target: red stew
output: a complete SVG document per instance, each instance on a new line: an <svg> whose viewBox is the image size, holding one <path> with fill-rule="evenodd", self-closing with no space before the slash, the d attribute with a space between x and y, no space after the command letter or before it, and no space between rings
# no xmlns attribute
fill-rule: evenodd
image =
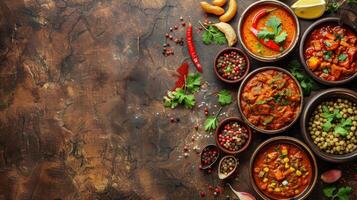
<svg viewBox="0 0 357 200"><path fill-rule="evenodd" d="M356 34L349 29L348 28L334 25L324 25L314 30L308 38L305 47L304 55L307 65L312 72L317 76L325 80L330 81L336 81L345 79L351 76L357 72L357 39Z"/></svg>
<svg viewBox="0 0 357 200"><path fill-rule="evenodd" d="M306 189L312 179L312 167L311 162L306 152L302 150L298 147L292 144L274 144L263 149L259 152L253 166L254 171L253 172L254 181L258 187L264 194L273 199L284 199L291 198L300 194Z"/></svg>
<svg viewBox="0 0 357 200"><path fill-rule="evenodd" d="M301 94L297 85L293 79L287 74L281 71L275 70L266 70L258 73L253 77L244 85L240 102L243 113L249 122L250 122L257 127L266 130L278 130L288 125L293 121L294 121L300 111Z"/></svg>

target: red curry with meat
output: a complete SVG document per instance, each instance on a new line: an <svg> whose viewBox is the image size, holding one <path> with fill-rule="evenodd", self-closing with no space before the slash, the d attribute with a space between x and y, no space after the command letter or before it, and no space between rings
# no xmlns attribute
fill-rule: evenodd
<svg viewBox="0 0 357 200"><path fill-rule="evenodd" d="M242 111L248 121L258 128L265 130L277 130L287 126L297 118L301 108L301 94L298 85L290 75L282 71L273 69L269 69L256 73L243 87L240 103Z"/></svg>
<svg viewBox="0 0 357 200"><path fill-rule="evenodd" d="M306 62L308 67L314 74L322 79L329 81L336 81L343 80L353 75L357 72L357 39L356 34L346 27L343 27L336 25L329 24L321 26L313 31L307 39L305 46L304 55Z"/></svg>
<svg viewBox="0 0 357 200"><path fill-rule="evenodd" d="M273 199L286 199L294 197L304 192L307 187L310 183L312 179L312 168L311 161L305 151L301 150L298 146L286 143L287 144L276 144L268 146L259 152L253 164L253 174L254 180L257 186L264 194Z"/></svg>

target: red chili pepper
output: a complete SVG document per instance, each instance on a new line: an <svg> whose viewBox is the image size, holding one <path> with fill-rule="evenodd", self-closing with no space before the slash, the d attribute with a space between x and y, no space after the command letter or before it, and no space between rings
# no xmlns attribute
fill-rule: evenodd
<svg viewBox="0 0 357 200"><path fill-rule="evenodd" d="M257 39L261 42L260 43L273 50L276 51L280 52L281 50L279 45L272 40L270 39L266 40L262 38L263 39ZM258 34L258 30L252 27L251 27L250 31L258 38L257 36Z"/></svg>
<svg viewBox="0 0 357 200"><path fill-rule="evenodd" d="M188 50L191 58L197 70L198 71L202 73L202 67L199 61L198 55L197 55L193 41L192 30L192 26L190 23L186 31L186 37Z"/></svg>
<svg viewBox="0 0 357 200"><path fill-rule="evenodd" d="M175 92L176 88L182 88L185 84L185 78L186 78L188 74L188 70L189 66L187 62L183 62L181 66L176 70L179 74L179 76L176 82L175 83L175 87L171 90Z"/></svg>
<svg viewBox="0 0 357 200"><path fill-rule="evenodd" d="M257 26L260 19L268 14L273 11L277 9L276 8L274 9L262 9L257 12L254 16L252 22L253 20L252 25L252 27L256 29L257 29Z"/></svg>

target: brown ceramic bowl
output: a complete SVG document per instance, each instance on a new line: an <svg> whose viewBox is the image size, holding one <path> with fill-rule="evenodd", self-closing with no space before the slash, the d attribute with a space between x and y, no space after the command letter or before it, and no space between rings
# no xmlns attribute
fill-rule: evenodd
<svg viewBox="0 0 357 200"><path fill-rule="evenodd" d="M314 152L317 156L327 161L338 163L356 160L357 158L357 149L353 152L346 154L338 155L327 153L323 151L315 145L312 139L308 130L308 125L311 115L317 106L322 102L328 100L332 98L344 98L357 103L357 93L351 90L343 88L333 88L324 90L312 97L306 105L302 113L300 121L300 125L303 136L306 142L309 146Z"/></svg>
<svg viewBox="0 0 357 200"><path fill-rule="evenodd" d="M220 150L217 146L213 144L208 144L210 145L205 146L202 150L200 154L201 165L203 170L208 169L215 165L219 159L220 155ZM213 149L217 150L218 155L217 156L216 158L212 163L205 165L204 164L202 161L202 159L203 153L205 149Z"/></svg>
<svg viewBox="0 0 357 200"><path fill-rule="evenodd" d="M243 121L236 117L229 117L231 118L227 118L220 123L217 128L215 132L215 141L219 149L224 152L228 154L233 155L240 153L247 149L251 142L252 135L250 127L245 123ZM248 139L241 149L240 147L239 151L231 151L221 146L218 141L218 135L225 125L230 122L238 122L242 127L246 128L248 136Z"/></svg>
<svg viewBox="0 0 357 200"><path fill-rule="evenodd" d="M250 127L259 132L267 134L275 134L280 133L290 128L298 119L301 113L303 106L303 92L299 83L296 79L291 73L284 69L278 67L272 66L265 66L267 67L262 67L255 70L249 73L243 81L240 86L238 92L237 102L238 104L238 109L245 123L247 123ZM301 95L300 108L300 109L295 118L291 123L286 126L279 129L273 130L268 130L259 128L250 122L244 114L242 110L240 102L241 100L241 95L243 91L243 89L246 83L258 73L267 70L272 70L270 69L280 71L290 76L295 83L299 89Z"/></svg>
<svg viewBox="0 0 357 200"><path fill-rule="evenodd" d="M318 174L318 169L316 160L313 153L309 148L307 148L309 147L299 140L292 137L284 136L277 136L279 137L274 137L267 140L260 144L253 153L253 154L250 161L250 171L249 173L250 177L250 181L254 189L259 195L262 199L266 200L270 200L272 199L262 192L256 184L253 176L254 170L254 163L256 158L258 154L263 153L264 149L269 146L271 145L278 144L288 144L293 145L297 147L306 153L307 156L309 157L312 168L312 178L309 184L305 190L301 193L293 198L288 198L291 199L298 200L302 200L306 198L312 192L315 185L316 185Z"/></svg>
<svg viewBox="0 0 357 200"><path fill-rule="evenodd" d="M298 42L300 34L300 26L299 21L293 10L287 5L284 3L280 1L274 0L261 0L255 2L251 4L244 10L239 19L237 30L238 38L243 47L244 50L247 51L250 56L255 59L259 61L266 62L274 62L282 59L292 52L292 51L296 46ZM268 56L270 57L261 56L250 51L243 40L242 32L241 32L243 25L243 24L251 10L256 7L262 5L268 5L266 4L272 5L276 5L281 7L285 9L292 17L293 18L296 25L296 35L292 43L289 48L282 52L282 53L275 56Z"/></svg>
<svg viewBox="0 0 357 200"><path fill-rule="evenodd" d="M324 18L317 21L308 27L308 28L304 33L300 42L299 53L301 62L307 72L313 79L322 84L333 86L338 85L344 84L353 80L357 77L357 73L355 73L351 76L345 79L336 81L329 81L321 78L315 75L309 68L306 63L305 57L304 56L305 46L305 42L306 40L314 30L318 28L323 25L329 25L327 24L338 25L339 23L339 18L335 17L327 17L329 18ZM349 26L344 24L343 26L345 26L351 30L351 31L355 30L353 28ZM356 30L354 33L357 34Z"/></svg>
<svg viewBox="0 0 357 200"><path fill-rule="evenodd" d="M248 74L250 67L250 62L248 57L244 51L238 48L233 47L229 47L222 50L216 55L214 63L214 71L217 77L222 81L226 83L233 84L237 83L243 80L246 75ZM246 61L247 65L244 74L239 79L235 80L230 80L225 78L220 75L217 69L217 62L219 57L225 53L232 52L230 51L234 51L236 52L242 56L243 56Z"/></svg>

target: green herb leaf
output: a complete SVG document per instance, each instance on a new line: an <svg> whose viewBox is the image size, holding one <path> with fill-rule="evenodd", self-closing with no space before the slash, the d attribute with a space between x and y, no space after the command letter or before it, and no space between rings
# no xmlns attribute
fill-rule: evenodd
<svg viewBox="0 0 357 200"><path fill-rule="evenodd" d="M283 32L279 35L275 37L274 41L277 43L281 43L286 40L287 36L287 34L285 31Z"/></svg>
<svg viewBox="0 0 357 200"><path fill-rule="evenodd" d="M327 187L323 189L323 192L325 196L331 198L329 197L333 197L333 195L336 189L336 187Z"/></svg>
<svg viewBox="0 0 357 200"><path fill-rule="evenodd" d="M227 41L225 37L224 33L223 33L217 28L211 25L210 24L202 34L202 40L204 44L209 45L213 43L221 45L227 43Z"/></svg>
<svg viewBox="0 0 357 200"><path fill-rule="evenodd" d="M347 54L343 54L345 53L341 54L340 54L338 58L339 61L345 61L347 58L348 57Z"/></svg>
<svg viewBox="0 0 357 200"><path fill-rule="evenodd" d="M332 125L330 121L328 121L324 123L322 127L325 132L327 132L331 129Z"/></svg>
<svg viewBox="0 0 357 200"><path fill-rule="evenodd" d="M213 116L209 116L205 121L204 123L204 127L205 131L210 131L215 130L218 124L218 120L217 117Z"/></svg>
<svg viewBox="0 0 357 200"><path fill-rule="evenodd" d="M186 93L182 88L178 88L174 91L169 91L167 95L163 97L164 105L166 107L174 108L181 104L182 105L183 105L187 108L191 109L194 107L195 103L195 96L191 94L186 94Z"/></svg>
<svg viewBox="0 0 357 200"><path fill-rule="evenodd" d="M274 118L273 116L269 116L265 118L263 122L263 125L267 125L267 124L271 123Z"/></svg>
<svg viewBox="0 0 357 200"><path fill-rule="evenodd" d="M268 29L264 29L260 31L259 31L257 35L258 39L266 38L273 39L275 35L274 33L267 30Z"/></svg>
<svg viewBox="0 0 357 200"><path fill-rule="evenodd" d="M324 68L322 71L324 72L322 73L329 74L329 69L328 68Z"/></svg>
<svg viewBox="0 0 357 200"><path fill-rule="evenodd" d="M332 53L332 51L324 51L324 58L323 56L324 60L328 60L331 59Z"/></svg>
<svg viewBox="0 0 357 200"><path fill-rule="evenodd" d="M327 41L323 41L324 43L327 47L331 47L333 45L331 43Z"/></svg>
<svg viewBox="0 0 357 200"><path fill-rule="evenodd" d="M337 191L336 195L339 199L340 200L349 200L349 196L352 191L352 188L347 186L348 187L343 187L339 188L338 193Z"/></svg>
<svg viewBox="0 0 357 200"><path fill-rule="evenodd" d="M342 136L346 136L348 133L348 131L342 127L338 125L337 125L334 130L334 133L337 134L341 135Z"/></svg>
<svg viewBox="0 0 357 200"><path fill-rule="evenodd" d="M256 104L261 105L266 103L266 101L264 100L258 100L256 103Z"/></svg>
<svg viewBox="0 0 357 200"><path fill-rule="evenodd" d="M230 91L225 90L221 90L218 94L218 101L222 106L230 104L232 101L232 97L230 93L228 92Z"/></svg>
<svg viewBox="0 0 357 200"><path fill-rule="evenodd" d="M266 23L267 28L268 27L271 27L272 28L275 35L276 36L278 36L281 30L281 21L278 17L274 16L270 17Z"/></svg>
<svg viewBox="0 0 357 200"><path fill-rule="evenodd" d="M186 89L187 89L194 93L195 92L196 92L200 89L201 83L201 77L200 73L196 73L192 74L189 74L186 79L186 85L185 83Z"/></svg>
<svg viewBox="0 0 357 200"><path fill-rule="evenodd" d="M290 62L289 67L292 74L299 82L305 96L309 95L315 86L315 83L310 77L303 73L302 72L300 63L296 60L294 60Z"/></svg>

